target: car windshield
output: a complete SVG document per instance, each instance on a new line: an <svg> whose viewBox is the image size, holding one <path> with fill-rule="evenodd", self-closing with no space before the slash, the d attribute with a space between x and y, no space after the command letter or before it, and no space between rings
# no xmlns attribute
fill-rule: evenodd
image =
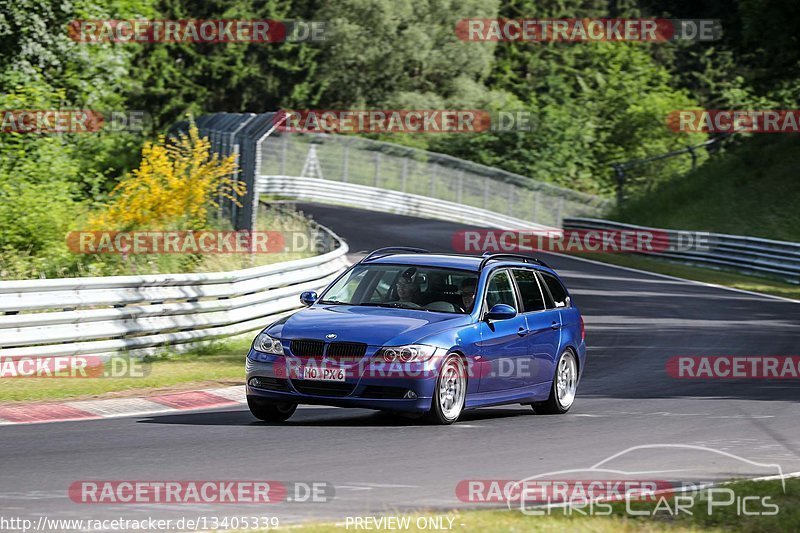
<svg viewBox="0 0 800 533"><path fill-rule="evenodd" d="M414 265L378 264L362 264L355 267L338 280L323 294L320 304L340 304L364 306L376 306L402 308L451 313L468 313L472 310L478 277L477 273L463 270Z"/></svg>

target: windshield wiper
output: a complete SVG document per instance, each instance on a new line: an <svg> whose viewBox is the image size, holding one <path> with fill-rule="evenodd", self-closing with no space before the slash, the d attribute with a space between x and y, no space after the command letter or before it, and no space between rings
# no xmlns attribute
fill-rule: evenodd
<svg viewBox="0 0 800 533"><path fill-rule="evenodd" d="M346 302L337 300L320 300L319 303L321 304L342 305L355 305L350 302Z"/></svg>

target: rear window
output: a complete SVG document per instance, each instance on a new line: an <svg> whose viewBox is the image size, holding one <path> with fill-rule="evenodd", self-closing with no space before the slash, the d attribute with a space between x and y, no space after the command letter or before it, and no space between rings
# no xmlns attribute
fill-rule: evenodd
<svg viewBox="0 0 800 533"><path fill-rule="evenodd" d="M525 312L539 311L545 309L545 304L535 272L531 270L523 269L515 269L513 273L519 289L522 300L522 304Z"/></svg>
<svg viewBox="0 0 800 533"><path fill-rule="evenodd" d="M548 273L540 272L540 273L552 297L554 307L567 307L567 299L568 295L566 290L559 280L554 276Z"/></svg>

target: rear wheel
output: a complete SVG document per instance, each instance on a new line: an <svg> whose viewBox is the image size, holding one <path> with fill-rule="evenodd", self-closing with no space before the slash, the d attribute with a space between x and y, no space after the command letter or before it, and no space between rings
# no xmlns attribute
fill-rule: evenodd
<svg viewBox="0 0 800 533"><path fill-rule="evenodd" d="M282 422L287 420L293 415L297 408L297 404L284 402L271 402L247 396L247 401L250 412L257 418L263 421L270 422Z"/></svg>
<svg viewBox="0 0 800 533"><path fill-rule="evenodd" d="M447 425L454 423L462 413L465 402L467 382L465 366L462 358L455 354L451 354L445 359L439 374L433 395L431 409L423 416L428 423Z"/></svg>
<svg viewBox="0 0 800 533"><path fill-rule="evenodd" d="M574 402L576 394L578 378L578 370L577 359L574 353L570 350L565 350L560 356L556 365L556 372L552 384L549 398L546 402L534 403L533 408L537 414L562 414L567 412Z"/></svg>

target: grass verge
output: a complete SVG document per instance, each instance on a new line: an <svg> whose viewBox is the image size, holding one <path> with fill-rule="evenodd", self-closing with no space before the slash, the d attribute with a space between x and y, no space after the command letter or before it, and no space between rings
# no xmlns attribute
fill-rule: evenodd
<svg viewBox="0 0 800 533"><path fill-rule="evenodd" d="M800 182L797 178L797 169L800 164L800 135L755 136L741 140L720 157L712 158L693 172L662 184L647 194L630 200L622 209L611 215L614 220L653 227L718 232L800 242L800 212L797 208L797 199L800 195Z"/></svg>
<svg viewBox="0 0 800 533"><path fill-rule="evenodd" d="M142 359L140 368L145 369L141 377L32 378L9 378L0 380L0 403L31 401L48 401L72 399L105 398L136 395L141 396L172 390L207 388L243 384L245 374L244 365L251 338L242 337L227 341L218 341L177 354L167 352Z"/></svg>
<svg viewBox="0 0 800 533"><path fill-rule="evenodd" d="M632 268L692 280L756 292L800 300L800 286L777 280L706 268L683 265L639 255L617 254L586 253L575 256L610 264Z"/></svg>
<svg viewBox="0 0 800 533"><path fill-rule="evenodd" d="M575 507L570 514L563 508L551 509L550 513L543 516L526 515L516 510L487 510L453 511L436 514L397 515L410 517L409 528L394 528L412 532L431 530L424 527L426 518L440 519L447 529L448 519L453 519L451 531L512 532L548 532L565 531L603 533L628 532L755 532L800 531L800 479L787 479L785 491L780 481L747 481L732 483L718 488L732 492L720 492L711 496L712 506L709 514L709 492L703 491L682 502L682 512L675 513L676 503L670 495L653 502L631 503L631 509L648 515L632 516L628 514L624 503L616 503L608 507L596 507L594 512L609 512L607 516L590 515L585 509L581 514ZM314 524L291 528L300 533L330 533L346 530L344 521L340 524ZM744 497L752 497L745 508L750 513L772 513L777 508L777 513L772 515L744 515L739 505ZM349 530L356 529L351 522Z"/></svg>

